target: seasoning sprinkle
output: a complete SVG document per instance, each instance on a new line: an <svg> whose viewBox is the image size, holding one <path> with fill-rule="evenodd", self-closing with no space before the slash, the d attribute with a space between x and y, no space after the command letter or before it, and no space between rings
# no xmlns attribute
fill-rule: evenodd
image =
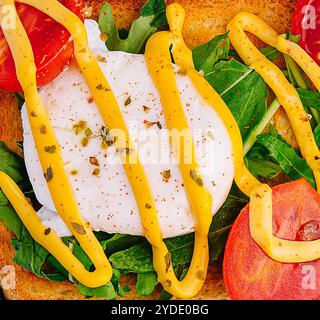
<svg viewBox="0 0 320 320"><path fill-rule="evenodd" d="M42 134L46 134L47 133L47 129L45 125L43 123L40 127L40 133Z"/></svg>
<svg viewBox="0 0 320 320"><path fill-rule="evenodd" d="M104 62L102 63L106 62L106 58L100 55L97 55L97 60L100 62Z"/></svg>
<svg viewBox="0 0 320 320"><path fill-rule="evenodd" d="M36 111L31 111L30 114L30 116L35 117L37 117L36 113L34 112Z"/></svg>
<svg viewBox="0 0 320 320"><path fill-rule="evenodd" d="M99 166L99 163L97 158L95 157L90 157L89 162L90 160L90 164L95 166Z"/></svg>
<svg viewBox="0 0 320 320"><path fill-rule="evenodd" d="M153 207L151 205L147 203L145 206L145 208L150 209Z"/></svg>
<svg viewBox="0 0 320 320"><path fill-rule="evenodd" d="M166 170L162 172L163 177L165 180L169 180L171 177L171 170Z"/></svg>
<svg viewBox="0 0 320 320"><path fill-rule="evenodd" d="M168 272L168 271L171 265L172 261L172 257L170 252L168 252L165 256L166 272L167 274Z"/></svg>
<svg viewBox="0 0 320 320"><path fill-rule="evenodd" d="M50 230L52 229L48 228L44 230L44 234L45 236L50 235L48 234L52 231Z"/></svg>
<svg viewBox="0 0 320 320"><path fill-rule="evenodd" d="M150 108L144 105L143 108L144 112L147 113L150 111Z"/></svg>
<svg viewBox="0 0 320 320"><path fill-rule="evenodd" d="M130 96L125 100L124 105L126 106L130 105L132 101L131 98L131 96Z"/></svg>
<svg viewBox="0 0 320 320"><path fill-rule="evenodd" d="M46 146L45 148L45 152L50 153L51 153L51 154L56 152L57 148L55 145L51 145L53 146Z"/></svg>
<svg viewBox="0 0 320 320"><path fill-rule="evenodd" d="M81 235L85 235L86 233L86 232L83 226L80 224L73 222L71 222L71 224L74 229L77 233Z"/></svg>
<svg viewBox="0 0 320 320"><path fill-rule="evenodd" d="M160 122L158 121L150 122L152 121L144 120L144 123L147 128L149 128L155 125L157 125L157 126L161 131L162 127L162 126Z"/></svg>
<svg viewBox="0 0 320 320"><path fill-rule="evenodd" d="M102 84L99 84L96 88L97 90L110 91L110 88L109 90L106 86L105 88Z"/></svg>
<svg viewBox="0 0 320 320"><path fill-rule="evenodd" d="M170 281L172 280L166 280L164 283L164 287L167 288L171 287L172 282Z"/></svg>
<svg viewBox="0 0 320 320"><path fill-rule="evenodd" d="M44 176L47 182L50 182L53 178L53 171L51 165L46 171L46 173L44 173Z"/></svg>
<svg viewBox="0 0 320 320"><path fill-rule="evenodd" d="M199 270L198 272L197 270L196 277L196 278L202 281L206 280L205 279L205 272L201 270Z"/></svg>
<svg viewBox="0 0 320 320"><path fill-rule="evenodd" d="M100 35L100 39L105 42L106 41L108 40L108 34L104 33L101 33Z"/></svg>
<svg viewBox="0 0 320 320"><path fill-rule="evenodd" d="M88 137L84 137L81 141L82 146L85 147L88 145L89 141Z"/></svg>
<svg viewBox="0 0 320 320"><path fill-rule="evenodd" d="M77 175L78 173L78 171L77 170L73 170L69 173L72 175Z"/></svg>
<svg viewBox="0 0 320 320"><path fill-rule="evenodd" d="M92 173L92 175L97 176L100 174L100 169L99 168L95 168Z"/></svg>
<svg viewBox="0 0 320 320"><path fill-rule="evenodd" d="M90 137L94 134L93 133L91 129L89 128L87 128L85 132L85 136L89 138Z"/></svg>
<svg viewBox="0 0 320 320"><path fill-rule="evenodd" d="M204 185L203 182L201 178L196 171L197 170L192 169L191 171L190 169L190 175L193 180L201 187L205 186Z"/></svg>

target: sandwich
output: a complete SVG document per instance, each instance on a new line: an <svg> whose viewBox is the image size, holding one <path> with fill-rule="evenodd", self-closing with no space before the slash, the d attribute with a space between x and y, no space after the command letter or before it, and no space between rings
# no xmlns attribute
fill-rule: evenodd
<svg viewBox="0 0 320 320"><path fill-rule="evenodd" d="M320 256L319 246L320 200L317 190L320 168L319 136L320 130L320 72L318 52L316 13L319 7L316 1L259 1L254 5L248 1L207 2L203 1L112 1L54 0L50 2L30 0L3 0L1 4L1 57L0 78L2 122L0 128L0 230L1 234L0 249L1 285L6 299L200 299L317 299L316 273Z"/></svg>

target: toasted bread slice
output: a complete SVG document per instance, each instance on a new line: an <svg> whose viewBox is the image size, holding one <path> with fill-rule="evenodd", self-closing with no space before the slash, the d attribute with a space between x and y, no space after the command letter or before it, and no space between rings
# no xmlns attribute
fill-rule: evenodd
<svg viewBox="0 0 320 320"><path fill-rule="evenodd" d="M184 35L188 45L192 48L207 41L217 34L224 33L226 24L238 13L242 11L247 11L258 15L271 25L280 33L289 32L292 11L296 0L180 0L175 2L182 4L186 11L186 21L184 29ZM4 266L11 265L16 268L16 285L14 289L4 290L5 298L10 299L49 299L53 300L68 299L85 299L70 282L56 283L37 277L11 262L15 250L11 247L11 239L13 235L0 222L0 278ZM16 141L22 141L22 129L20 115L14 95L0 92L0 140L5 141L10 148L18 152ZM119 28L128 28L134 19L139 16L139 10L145 0L109 0L114 15ZM195 299L222 299L227 298L221 278L221 273L219 265L210 267L205 286L201 292ZM101 7L105 0L86 0L88 17L97 18ZM135 276L126 276L123 280L124 284L129 285L132 290L126 295L125 299L138 299L135 289ZM279 122L280 129L284 126L284 130L288 130L291 137L291 133L285 115L281 113L276 118L276 126ZM150 299L158 297L159 292L156 292Z"/></svg>

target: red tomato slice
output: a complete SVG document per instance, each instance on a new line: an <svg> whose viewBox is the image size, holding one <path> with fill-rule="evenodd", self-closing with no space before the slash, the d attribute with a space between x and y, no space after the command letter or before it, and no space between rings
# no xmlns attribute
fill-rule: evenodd
<svg viewBox="0 0 320 320"><path fill-rule="evenodd" d="M303 300L320 299L320 259L308 263L285 264L277 262L269 258L260 248L251 237L249 227L249 205L242 210L233 226L228 239L225 251L223 267L224 280L230 299L251 300ZM296 181L281 185L273 188L273 231L276 236L283 239L300 241L315 240L320 238L320 196L305 179Z"/></svg>
<svg viewBox="0 0 320 320"><path fill-rule="evenodd" d="M16 5L19 16L26 30L33 49L37 70L37 86L41 87L51 82L65 67L71 60L73 53L73 44L71 40L70 35L65 28L45 14L30 6L18 3ZM22 90L16 75L15 64L11 53L2 31L0 28L0 89L15 92L21 92ZM83 14L84 4L83 0L60 0L63 5L83 19Z"/></svg>
<svg viewBox="0 0 320 320"><path fill-rule="evenodd" d="M296 5L292 18L292 33L295 35L301 35L300 46L320 65L320 16L320 0L299 0Z"/></svg>

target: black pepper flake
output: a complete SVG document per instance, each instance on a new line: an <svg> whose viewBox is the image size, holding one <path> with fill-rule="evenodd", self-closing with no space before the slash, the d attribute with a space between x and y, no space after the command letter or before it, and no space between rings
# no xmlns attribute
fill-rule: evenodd
<svg viewBox="0 0 320 320"><path fill-rule="evenodd" d="M44 173L44 176L47 182L50 182L53 178L53 171L51 165L46 171L46 173Z"/></svg>
<svg viewBox="0 0 320 320"><path fill-rule="evenodd" d="M85 235L86 233L86 232L83 226L80 224L73 222L71 222L71 224L73 228L77 233L81 235Z"/></svg>
<svg viewBox="0 0 320 320"><path fill-rule="evenodd" d="M58 148L54 145L50 146L46 146L45 148L45 152L50 153L55 153L57 149Z"/></svg>
<svg viewBox="0 0 320 320"><path fill-rule="evenodd" d="M150 108L144 105L143 108L144 112L148 113L150 110Z"/></svg>
<svg viewBox="0 0 320 320"><path fill-rule="evenodd" d="M31 111L30 114L30 116L35 117L37 117L37 114L33 111Z"/></svg>
<svg viewBox="0 0 320 320"><path fill-rule="evenodd" d="M145 206L145 208L150 209L153 207L151 205L147 203Z"/></svg>
<svg viewBox="0 0 320 320"><path fill-rule="evenodd" d="M52 231L50 230L52 229L48 228L44 230L44 234L45 236L50 235L48 234Z"/></svg>
<svg viewBox="0 0 320 320"><path fill-rule="evenodd" d="M154 122L146 120L144 120L144 123L147 128L149 128L155 125L157 125L157 126L161 131L162 127L162 126L160 122L158 121L154 121Z"/></svg>
<svg viewBox="0 0 320 320"><path fill-rule="evenodd" d="M125 100L124 105L126 106L130 105L132 101L131 96L130 96Z"/></svg>
<svg viewBox="0 0 320 320"><path fill-rule="evenodd" d="M90 164L95 166L99 166L99 163L97 158L95 157L90 157L89 162L90 160Z"/></svg>
<svg viewBox="0 0 320 320"><path fill-rule="evenodd" d="M190 169L190 177L199 185L197 186L203 187L204 185L202 180L198 173L197 174L196 170L192 169L191 171Z"/></svg>
<svg viewBox="0 0 320 320"><path fill-rule="evenodd" d="M168 252L165 256L166 274L167 272L168 274L168 271L171 265L172 261L172 257L170 252Z"/></svg>

